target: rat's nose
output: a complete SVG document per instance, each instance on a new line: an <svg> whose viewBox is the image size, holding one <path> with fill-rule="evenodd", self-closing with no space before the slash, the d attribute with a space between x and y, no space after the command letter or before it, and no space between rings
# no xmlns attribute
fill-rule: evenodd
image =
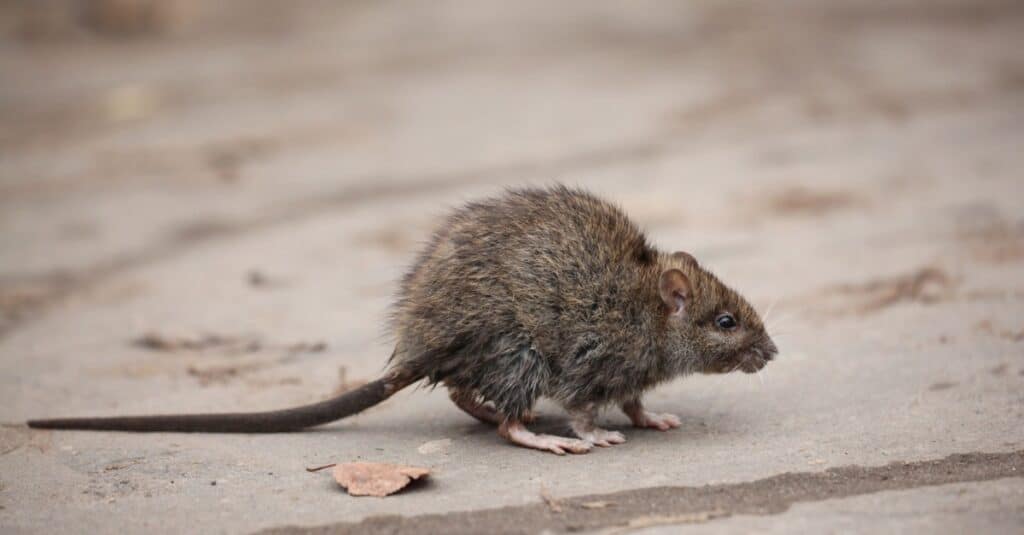
<svg viewBox="0 0 1024 535"><path fill-rule="evenodd" d="M779 351L774 343L769 338L763 346L763 358L767 361L773 360L775 356Z"/></svg>

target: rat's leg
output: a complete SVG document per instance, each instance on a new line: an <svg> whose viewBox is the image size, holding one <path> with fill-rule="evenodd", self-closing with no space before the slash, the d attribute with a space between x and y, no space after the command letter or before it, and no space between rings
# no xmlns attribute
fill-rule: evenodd
<svg viewBox="0 0 1024 535"><path fill-rule="evenodd" d="M636 399L623 403L621 407L623 411L630 419L635 427L644 428L653 428L664 431L681 426L680 419L675 415L667 413L653 413L645 410L640 399Z"/></svg>
<svg viewBox="0 0 1024 535"><path fill-rule="evenodd" d="M501 422L501 416L492 403L480 400L479 396L453 388L449 388L449 397L460 409L483 423L487 423L497 425ZM530 423L535 420L536 415L533 411L529 411L520 419L525 423Z"/></svg>
<svg viewBox="0 0 1024 535"><path fill-rule="evenodd" d="M607 430L597 427L594 423L597 411L596 407L592 404L582 408L569 410L571 418L571 427L573 431L578 437L587 442L598 446L607 447L616 444L620 444L626 441L625 437L621 432Z"/></svg>
<svg viewBox="0 0 1024 535"><path fill-rule="evenodd" d="M461 409L470 415L482 422L497 425L501 422L501 417L492 404L480 401L478 397L471 392L450 388L449 393L450 399Z"/></svg>
<svg viewBox="0 0 1024 535"><path fill-rule="evenodd" d="M594 446L586 441L552 435L540 434L535 434L527 429L520 420L508 419L499 424L498 434L514 444L526 447L553 452L559 455L564 455L567 451L571 453L586 453Z"/></svg>

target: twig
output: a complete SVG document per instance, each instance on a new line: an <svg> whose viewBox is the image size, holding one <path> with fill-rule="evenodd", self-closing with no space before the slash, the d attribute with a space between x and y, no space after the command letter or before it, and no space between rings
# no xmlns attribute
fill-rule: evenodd
<svg viewBox="0 0 1024 535"><path fill-rule="evenodd" d="M327 464L322 466L314 467L308 467L304 470L311 473L319 471L336 466L336 463L330 463L332 464Z"/></svg>

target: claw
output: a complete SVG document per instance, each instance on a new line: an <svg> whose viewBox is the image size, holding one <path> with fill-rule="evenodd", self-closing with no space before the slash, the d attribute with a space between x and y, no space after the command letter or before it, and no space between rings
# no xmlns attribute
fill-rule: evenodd
<svg viewBox="0 0 1024 535"><path fill-rule="evenodd" d="M655 413L645 410L641 402L637 399L626 403L622 405L622 409L630 419L635 427L642 428L652 428L664 431L681 426L680 418L670 413Z"/></svg>
<svg viewBox="0 0 1024 535"><path fill-rule="evenodd" d="M644 428L655 428L661 431L666 431L673 428L678 428L681 424L680 419L675 415L667 413L653 413L645 411L640 418L634 419L634 426Z"/></svg>

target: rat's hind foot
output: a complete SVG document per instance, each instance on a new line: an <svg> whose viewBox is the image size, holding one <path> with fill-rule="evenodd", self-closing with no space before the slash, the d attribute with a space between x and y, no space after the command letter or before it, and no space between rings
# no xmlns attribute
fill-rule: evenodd
<svg viewBox="0 0 1024 535"><path fill-rule="evenodd" d="M494 407L492 403L482 402L473 394L453 389L449 389L449 393L450 399L461 409L481 422L497 425L501 423L501 416Z"/></svg>
<svg viewBox="0 0 1024 535"><path fill-rule="evenodd" d="M675 415L667 413L654 413L645 410L639 399L622 404L622 411L629 417L635 427L642 428L651 428L666 431L670 429L679 427L681 423L680 419Z"/></svg>
<svg viewBox="0 0 1024 535"><path fill-rule="evenodd" d="M577 454L588 453L594 445L586 441L551 435L535 434L528 430L519 420L508 420L499 425L498 434L513 443L525 447L548 451L562 456L567 452Z"/></svg>

